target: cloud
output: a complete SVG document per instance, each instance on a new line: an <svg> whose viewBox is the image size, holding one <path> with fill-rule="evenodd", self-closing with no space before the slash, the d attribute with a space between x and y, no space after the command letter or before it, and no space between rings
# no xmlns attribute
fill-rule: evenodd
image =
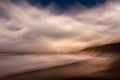
<svg viewBox="0 0 120 80"><path fill-rule="evenodd" d="M37 8L24 1L20 1L19 3L14 3L9 0L1 0L0 3L0 46L1 50L18 51L25 51L23 50L32 51L39 51L37 52L44 51L49 51L66 52L85 48L90 46L108 44L106 43L111 43L115 42L120 41L119 33L120 29L120 25L119 20L120 22L120 17L119 12L120 14L120 9L119 2L109 1L105 4L101 6L95 7L90 9L86 9L79 11L75 12L77 13L72 12L72 10L69 12L66 11L65 13L58 15L50 11L54 9L52 8Z"/></svg>

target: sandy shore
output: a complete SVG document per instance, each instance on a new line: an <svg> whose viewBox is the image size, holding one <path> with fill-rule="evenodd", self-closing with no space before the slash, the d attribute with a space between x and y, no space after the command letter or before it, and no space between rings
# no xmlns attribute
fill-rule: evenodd
<svg viewBox="0 0 120 80"><path fill-rule="evenodd" d="M56 80L76 78L78 77L83 78L85 77L86 79L99 77L100 80L100 78L104 78L108 79L105 77L101 77L103 74L107 76L111 74L104 74L104 70L105 71L111 68L110 67L114 59L109 56L94 56L79 54L75 55L71 54L63 54L45 55L13 55L1 54L0 57L0 78L1 78L0 80Z"/></svg>

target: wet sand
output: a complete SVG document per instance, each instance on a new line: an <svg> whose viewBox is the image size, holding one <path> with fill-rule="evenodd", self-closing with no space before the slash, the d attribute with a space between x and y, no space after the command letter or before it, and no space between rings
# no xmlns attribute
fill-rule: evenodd
<svg viewBox="0 0 120 80"><path fill-rule="evenodd" d="M106 70L110 70L112 68L111 65L112 65L114 61L113 57L107 56L95 56L79 54L75 55L69 54L60 55L62 54L50 55L11 55L3 55L2 53L0 60L1 65L0 66L0 80L72 80L80 80L80 79L84 80L88 80L93 79L91 80L98 79L100 80L105 79L103 80L115 79L116 76L117 78L119 74L116 74L112 77L108 77L113 73L107 73L108 71Z"/></svg>

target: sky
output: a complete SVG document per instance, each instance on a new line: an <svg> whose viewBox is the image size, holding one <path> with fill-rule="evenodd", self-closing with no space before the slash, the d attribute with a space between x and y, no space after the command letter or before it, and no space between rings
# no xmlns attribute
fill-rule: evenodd
<svg viewBox="0 0 120 80"><path fill-rule="evenodd" d="M21 0L1 0L0 3L0 51L11 51L15 52L16 51L20 52L24 51L37 52L69 52L79 50L81 50L88 47L95 46L103 45L105 44L118 42L120 39L119 34L120 28L119 17L120 10L119 1L117 0L111 1L113 0Z"/></svg>
<svg viewBox="0 0 120 80"><path fill-rule="evenodd" d="M27 0L28 2L34 6L34 5L38 4L42 4L43 7L49 6L51 3L55 3L57 5L61 8L66 9L69 7L67 6L71 6L75 4L76 3L82 4L84 6L88 8L94 7L95 5L99 5L104 3L107 1L105 0Z"/></svg>

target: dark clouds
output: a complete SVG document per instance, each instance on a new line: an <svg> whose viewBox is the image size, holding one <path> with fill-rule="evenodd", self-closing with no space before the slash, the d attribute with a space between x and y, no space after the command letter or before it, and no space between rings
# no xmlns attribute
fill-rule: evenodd
<svg viewBox="0 0 120 80"><path fill-rule="evenodd" d="M69 7L67 6L72 6L76 4L77 3L78 3L88 8L91 8L97 5L105 4L104 3L108 0L26 0L33 5L33 6L39 4L40 4L44 7L46 7L50 5L51 3L55 3L57 5L61 8L65 10Z"/></svg>

